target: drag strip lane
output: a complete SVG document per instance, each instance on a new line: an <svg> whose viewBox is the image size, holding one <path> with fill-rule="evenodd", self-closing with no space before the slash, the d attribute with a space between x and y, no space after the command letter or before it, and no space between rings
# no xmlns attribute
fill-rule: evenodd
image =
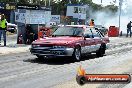
<svg viewBox="0 0 132 88"><path fill-rule="evenodd" d="M89 71L91 68L91 73L94 68L95 70L101 68L103 69L102 65L100 65L98 64L106 63L106 65L108 64L110 67L110 65L114 63L116 65L118 62L119 64L119 59L118 59L115 60L116 55L117 57L119 56L128 53L126 52L131 52L132 48L131 44L128 43L124 44L125 43L121 44L124 45L116 48L111 48L106 51L106 56L98 58L94 55L90 55L86 57L84 57L82 61L78 62L70 62L70 60L62 61L65 59L61 58L63 60L59 60L59 62L55 60L50 60L42 63L35 60L36 57L30 54L29 52L21 55L17 54L13 56L12 55L10 60L9 57L11 56L4 56L3 59L0 59L0 86L1 84L0 88L39 88L48 88L58 84L62 82L67 81L71 79L75 76L77 67L82 64L87 67L89 67ZM106 62L111 62L109 61L113 61L113 63L112 62L110 63L109 64ZM115 44L111 45L114 46L114 45ZM93 65L92 67L90 66ZM121 60L120 62L122 62Z"/></svg>

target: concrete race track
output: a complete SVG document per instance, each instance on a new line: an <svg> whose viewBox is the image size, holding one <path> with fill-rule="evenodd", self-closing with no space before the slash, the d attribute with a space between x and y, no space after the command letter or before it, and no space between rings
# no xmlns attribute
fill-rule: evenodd
<svg viewBox="0 0 132 88"><path fill-rule="evenodd" d="M75 62L70 58L53 58L40 61L38 61L36 56L32 55L31 55L29 51L17 53L13 53L5 54L0 55L0 88L54 88L102 88L131 88L131 83L129 84L87 84L83 86L79 86L76 82L75 78L77 71L77 69L81 64L84 69L86 69L87 74L88 73L93 74L109 74L107 73L114 74L120 74L127 73L132 74L132 48L132 39L130 38L113 38L111 39L110 48L106 51L106 55L103 57L98 58L95 54L84 56L80 62Z"/></svg>

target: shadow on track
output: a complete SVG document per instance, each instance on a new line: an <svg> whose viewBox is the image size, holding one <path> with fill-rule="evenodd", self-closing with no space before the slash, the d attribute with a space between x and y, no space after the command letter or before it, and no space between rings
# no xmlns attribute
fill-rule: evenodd
<svg viewBox="0 0 132 88"><path fill-rule="evenodd" d="M60 57L62 58L58 57L60 58L46 58L40 59L36 58L32 59L22 60L25 62L35 63L42 64L55 65L62 65L74 63L77 61L74 61L72 57ZM94 59L98 57L94 54L89 54L86 56L87 55L82 56L81 62L82 61L89 60L90 59Z"/></svg>

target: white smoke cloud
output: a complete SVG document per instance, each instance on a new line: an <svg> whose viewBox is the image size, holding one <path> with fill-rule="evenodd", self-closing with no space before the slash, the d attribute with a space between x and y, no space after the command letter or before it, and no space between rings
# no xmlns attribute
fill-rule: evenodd
<svg viewBox="0 0 132 88"><path fill-rule="evenodd" d="M95 16L91 16L95 19L95 24L100 25L102 25L108 28L110 27L108 26L114 26L119 27L119 10L116 15L114 15L110 12L106 11L108 12L105 11L101 11L103 12L98 12L91 14ZM132 0L119 0L122 1L122 6L120 24L120 31L123 31L121 32L126 33L127 27L126 29L128 22L132 21L132 7L131 3L132 5Z"/></svg>

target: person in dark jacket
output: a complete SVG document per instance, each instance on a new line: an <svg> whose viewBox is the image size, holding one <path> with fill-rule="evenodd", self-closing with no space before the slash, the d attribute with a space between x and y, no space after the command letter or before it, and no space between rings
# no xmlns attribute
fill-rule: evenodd
<svg viewBox="0 0 132 88"><path fill-rule="evenodd" d="M34 38L34 33L32 28L31 25L26 25L26 44L31 44L33 42Z"/></svg>
<svg viewBox="0 0 132 88"><path fill-rule="evenodd" d="M128 37L129 32L130 34L130 38L131 36L131 26L132 28L131 24L132 22L130 21L127 25L127 33L126 37Z"/></svg>

